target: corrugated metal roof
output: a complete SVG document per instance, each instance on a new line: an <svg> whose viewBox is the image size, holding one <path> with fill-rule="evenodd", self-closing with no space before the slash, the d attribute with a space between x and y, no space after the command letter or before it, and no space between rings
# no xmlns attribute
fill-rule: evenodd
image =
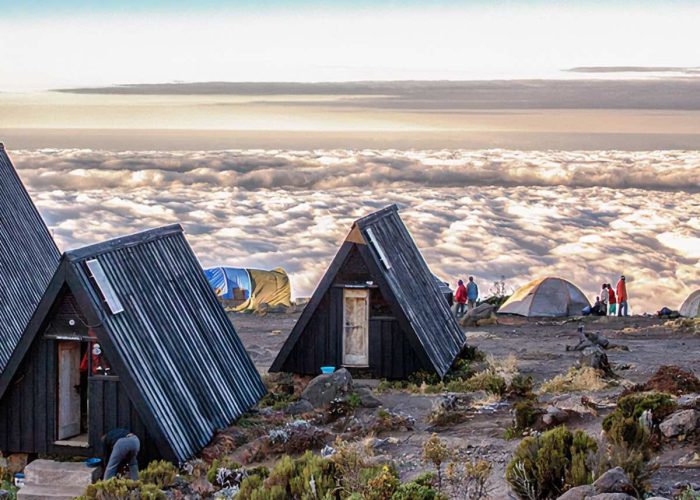
<svg viewBox="0 0 700 500"><path fill-rule="evenodd" d="M398 206L392 205L356 221L356 225L372 250L372 255L413 329L428 357L439 375L444 376L451 366L465 343L465 336L445 300L433 275L398 213ZM383 261L388 259L388 265Z"/></svg>
<svg viewBox="0 0 700 500"><path fill-rule="evenodd" d="M261 378L205 277L198 261L186 240L179 225L173 225L69 252L63 258L89 295L100 322L121 362L140 394L141 398L177 459L184 461L196 453L210 441L216 429L225 427L256 403L266 391ZM104 276L123 306L123 311L112 315L85 263L96 258L104 271Z"/></svg>
<svg viewBox="0 0 700 500"><path fill-rule="evenodd" d="M465 336L452 313L436 279L432 273L399 215L397 205L392 205L356 221L349 234L314 293L311 299L270 368L272 372L281 370L326 292L332 285L336 275L341 269L353 245L370 248L367 258L373 259L373 266L382 276L377 276L380 288L387 299L392 296L390 302L396 316L406 318L402 326L408 335L414 335L423 351L416 354L430 364L439 376L444 377L466 342ZM385 281L388 290L383 289Z"/></svg>
<svg viewBox="0 0 700 500"><path fill-rule="evenodd" d="M29 196L5 151L4 147L0 142L0 373L4 369L10 357L57 267L60 254L45 224Z"/></svg>

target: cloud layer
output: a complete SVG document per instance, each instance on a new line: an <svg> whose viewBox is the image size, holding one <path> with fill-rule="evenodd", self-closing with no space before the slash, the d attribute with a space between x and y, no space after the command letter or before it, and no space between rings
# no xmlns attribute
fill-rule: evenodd
<svg viewBox="0 0 700 500"><path fill-rule="evenodd" d="M631 305L635 312L656 310L664 305L676 308L687 293L700 286L700 152L673 151L638 153L608 151L582 152L459 151L337 150L313 151L115 152L84 150L14 151L13 159L62 248L66 249L155 226L181 221L202 263L267 268L283 266L290 272L296 296L310 295L354 218L391 203L399 203L405 220L434 271L451 281L472 273L487 291L490 283L502 276L514 287L535 277L554 274L573 280L593 299L602 282L613 282L622 271L630 278Z"/></svg>

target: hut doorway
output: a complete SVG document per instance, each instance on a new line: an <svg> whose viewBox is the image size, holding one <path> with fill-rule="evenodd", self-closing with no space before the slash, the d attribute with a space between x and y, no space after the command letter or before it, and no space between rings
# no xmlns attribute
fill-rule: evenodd
<svg viewBox="0 0 700 500"><path fill-rule="evenodd" d="M87 441L87 434L83 434L84 420L84 408L83 399L87 389L83 382L85 377L81 376L80 366L81 362L81 354L86 344L79 341L65 340L57 342L58 359L57 364L58 371L57 384L57 441Z"/></svg>
<svg viewBox="0 0 700 500"><path fill-rule="evenodd" d="M369 367L369 289L350 289L346 288L343 292L343 322L344 326L343 331L343 365L350 367Z"/></svg>

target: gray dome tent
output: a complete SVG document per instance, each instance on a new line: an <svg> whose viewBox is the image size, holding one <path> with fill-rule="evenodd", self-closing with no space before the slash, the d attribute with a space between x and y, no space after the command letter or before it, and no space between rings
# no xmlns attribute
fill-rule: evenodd
<svg viewBox="0 0 700 500"><path fill-rule="evenodd" d="M679 312L681 316L693 318L700 317L700 288L689 295L680 307Z"/></svg>
<svg viewBox="0 0 700 500"><path fill-rule="evenodd" d="M498 311L499 314L512 314L524 316L543 317L559 317L581 315L582 309L591 305L581 290L569 281L554 277L548 277L532 281L519 289L504 303Z"/></svg>

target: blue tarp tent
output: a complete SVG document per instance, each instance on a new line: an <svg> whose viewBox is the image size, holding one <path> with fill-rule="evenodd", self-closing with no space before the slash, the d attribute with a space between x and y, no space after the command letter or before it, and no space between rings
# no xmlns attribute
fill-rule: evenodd
<svg viewBox="0 0 700 500"><path fill-rule="evenodd" d="M204 272L210 284L220 298L225 299L234 299L234 289L243 290L245 301L250 298L252 287L251 278L247 269L227 267L217 267L206 269Z"/></svg>

